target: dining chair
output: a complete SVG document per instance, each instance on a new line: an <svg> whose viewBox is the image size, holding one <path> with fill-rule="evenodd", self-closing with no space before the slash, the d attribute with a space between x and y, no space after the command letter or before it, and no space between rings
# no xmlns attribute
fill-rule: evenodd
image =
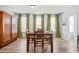
<svg viewBox="0 0 79 59"><path fill-rule="evenodd" d="M44 52L44 31L34 31L35 35L34 46L34 52L36 52L36 47L42 47L42 52ZM40 45L42 46L39 46Z"/></svg>

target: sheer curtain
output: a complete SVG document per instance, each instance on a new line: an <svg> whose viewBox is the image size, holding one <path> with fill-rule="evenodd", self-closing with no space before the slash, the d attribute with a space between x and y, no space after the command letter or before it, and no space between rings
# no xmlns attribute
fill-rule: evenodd
<svg viewBox="0 0 79 59"><path fill-rule="evenodd" d="M22 20L21 18L22 22L22 37L26 37L25 32L26 34L26 15L22 15Z"/></svg>
<svg viewBox="0 0 79 59"><path fill-rule="evenodd" d="M55 34L55 16L53 15L51 15L51 29Z"/></svg>
<svg viewBox="0 0 79 59"><path fill-rule="evenodd" d="M41 15L36 15L36 31L38 28L42 28L42 22L41 19L42 21Z"/></svg>

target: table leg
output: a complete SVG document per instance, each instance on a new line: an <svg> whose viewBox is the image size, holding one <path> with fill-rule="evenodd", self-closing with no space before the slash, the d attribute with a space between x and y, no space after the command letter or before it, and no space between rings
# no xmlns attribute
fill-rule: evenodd
<svg viewBox="0 0 79 59"><path fill-rule="evenodd" d="M34 54L36 51L36 47L35 36L34 37Z"/></svg>
<svg viewBox="0 0 79 59"><path fill-rule="evenodd" d="M27 52L29 52L29 38L27 38Z"/></svg>
<svg viewBox="0 0 79 59"><path fill-rule="evenodd" d="M42 39L42 51L44 54L44 39Z"/></svg>
<svg viewBox="0 0 79 59"><path fill-rule="evenodd" d="M51 40L50 38L51 42L51 52L53 52L53 35L51 35Z"/></svg>

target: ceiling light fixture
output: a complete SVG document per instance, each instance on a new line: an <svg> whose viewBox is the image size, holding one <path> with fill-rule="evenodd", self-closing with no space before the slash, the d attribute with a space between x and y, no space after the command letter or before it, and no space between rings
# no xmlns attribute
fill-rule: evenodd
<svg viewBox="0 0 79 59"><path fill-rule="evenodd" d="M33 10L35 7L35 5L30 5L30 6Z"/></svg>

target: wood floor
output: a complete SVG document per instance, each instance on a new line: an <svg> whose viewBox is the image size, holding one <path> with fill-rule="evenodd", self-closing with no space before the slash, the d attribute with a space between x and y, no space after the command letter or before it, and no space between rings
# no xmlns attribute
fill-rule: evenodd
<svg viewBox="0 0 79 59"><path fill-rule="evenodd" d="M74 39L68 40L64 40L56 38L54 38L54 46L53 44L54 48L54 53L78 53L79 52L79 48L76 47L76 44ZM14 42L8 45L1 49L0 48L0 53L27 53L26 46L26 39L24 38L20 39L18 39ZM50 45L47 45L45 48L45 52L48 53L52 52L50 50ZM34 52L33 51L33 44L31 44L30 47L30 53ZM39 46L37 49L37 53L41 53L41 48Z"/></svg>

